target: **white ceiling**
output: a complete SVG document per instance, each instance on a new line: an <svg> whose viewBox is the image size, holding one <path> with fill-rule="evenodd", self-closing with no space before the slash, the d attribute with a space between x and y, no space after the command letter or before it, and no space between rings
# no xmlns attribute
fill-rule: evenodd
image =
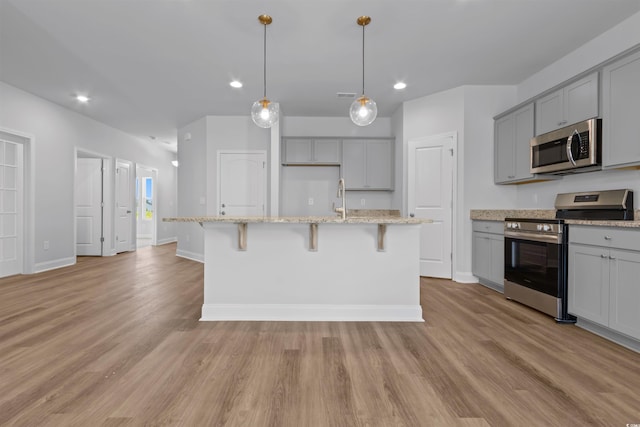
<svg viewBox="0 0 640 427"><path fill-rule="evenodd" d="M268 58L268 98L279 102L284 113L291 116L347 116L351 99L337 99L336 92L361 92L362 29L355 22L358 15L369 14L373 21L366 29L366 94L378 102L379 116L388 117L404 101L466 84L516 84L640 10L640 0L194 0L0 0L0 80L134 135L175 144L176 128L207 115L249 115L251 104L262 96L262 26L256 18L264 12L273 16L273 24L267 28ZM92 99L88 105L79 105L74 99L75 93L87 93ZM242 89L231 89L228 82L236 77L245 83ZM395 91L391 86L400 79L408 83L405 91Z"/></svg>

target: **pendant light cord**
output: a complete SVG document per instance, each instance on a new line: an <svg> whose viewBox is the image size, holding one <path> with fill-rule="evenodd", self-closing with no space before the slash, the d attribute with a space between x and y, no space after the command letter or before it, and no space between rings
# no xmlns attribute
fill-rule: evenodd
<svg viewBox="0 0 640 427"><path fill-rule="evenodd" d="M264 93L264 99L266 99L266 80L267 82L266 75L266 57L267 53L266 44L266 30L267 26L268 25L264 24L264 33L263 42L264 40L263 47L263 75L264 79L263 83Z"/></svg>
<svg viewBox="0 0 640 427"><path fill-rule="evenodd" d="M365 25L363 25L362 28L363 35L362 38L362 94L364 97L365 91L365 40Z"/></svg>

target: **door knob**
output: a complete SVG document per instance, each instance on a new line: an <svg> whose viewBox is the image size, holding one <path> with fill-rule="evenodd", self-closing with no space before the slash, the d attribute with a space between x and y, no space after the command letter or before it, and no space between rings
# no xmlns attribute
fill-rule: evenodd
<svg viewBox="0 0 640 427"><path fill-rule="evenodd" d="M221 211L221 215L225 215L225 211Z"/></svg>
<svg viewBox="0 0 640 427"><path fill-rule="evenodd" d="M221 207L224 208L225 206L224 202L222 205L221 203Z"/></svg>
<svg viewBox="0 0 640 427"><path fill-rule="evenodd" d="M410 213L409 217L410 216L411 217L415 217L415 214L414 213Z"/></svg>
<svg viewBox="0 0 640 427"><path fill-rule="evenodd" d="M131 210L127 210L126 213L129 214L131 213Z"/></svg>

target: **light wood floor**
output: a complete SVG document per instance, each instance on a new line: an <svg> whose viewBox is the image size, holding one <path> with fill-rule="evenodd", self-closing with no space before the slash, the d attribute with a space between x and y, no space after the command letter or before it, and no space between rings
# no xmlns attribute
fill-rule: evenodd
<svg viewBox="0 0 640 427"><path fill-rule="evenodd" d="M0 425L55 426L183 425L188 426L551 426L622 425L640 422L640 355L570 325L556 325L551 318L504 299L500 294L479 285L465 285L443 280L423 279L421 289L425 323L198 322L202 299L203 265L175 257L175 244L104 258L80 258L76 266L30 276L0 279Z"/></svg>

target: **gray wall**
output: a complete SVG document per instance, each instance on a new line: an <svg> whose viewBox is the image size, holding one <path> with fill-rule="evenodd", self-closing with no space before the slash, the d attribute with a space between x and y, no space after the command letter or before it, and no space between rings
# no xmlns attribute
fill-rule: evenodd
<svg viewBox="0 0 640 427"><path fill-rule="evenodd" d="M179 161L178 182L178 216L214 216L218 215L217 200L218 191L217 158L219 150L258 150L267 152L267 164L269 164L270 148L270 130L257 127L248 116L206 116L183 127L178 130L178 157ZM178 244L177 255L203 262L204 246L204 232L198 223L177 223ZM268 173L267 187L270 188L270 177ZM190 140L186 140L186 134L190 134Z"/></svg>
<svg viewBox="0 0 640 427"><path fill-rule="evenodd" d="M35 168L34 177L35 204L33 213L34 217L33 234L29 242L33 247L33 260L24 260L31 264L36 271L62 266L75 262L74 197L75 150L85 150L116 158L124 159L158 169L158 189L157 212L159 218L176 215L176 172L170 161L175 158L175 154L155 145L150 141L140 139L4 83L0 82L0 128L32 135L34 139L32 150ZM157 239L161 243L175 240L175 233L173 224L158 221ZM43 250L43 241L49 241L49 250Z"/></svg>

